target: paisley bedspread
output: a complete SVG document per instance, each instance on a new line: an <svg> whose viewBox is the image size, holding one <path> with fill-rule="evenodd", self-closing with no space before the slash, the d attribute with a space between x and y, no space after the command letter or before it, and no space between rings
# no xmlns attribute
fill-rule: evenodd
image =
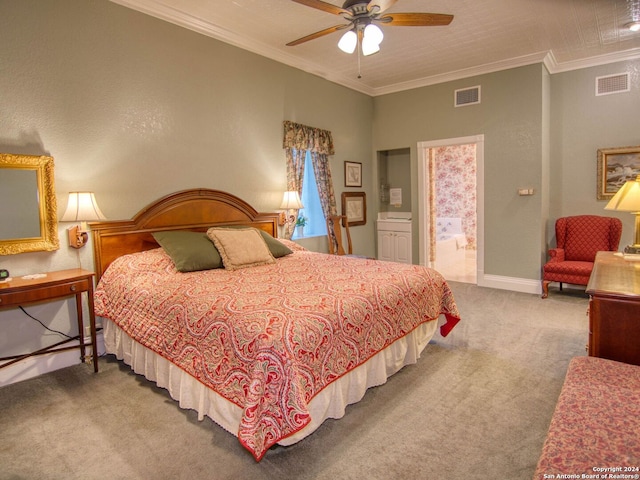
<svg viewBox="0 0 640 480"><path fill-rule="evenodd" d="M303 428L310 420L307 404L322 389L420 325L444 314L448 321L440 330L445 336L460 318L450 287L439 273L425 267L299 251L278 259L275 264L230 271L219 269L180 274L162 248L121 257L112 263L100 280L95 293L96 314L110 319L139 343L164 357L244 411L237 435L241 443L258 461L271 446Z"/></svg>

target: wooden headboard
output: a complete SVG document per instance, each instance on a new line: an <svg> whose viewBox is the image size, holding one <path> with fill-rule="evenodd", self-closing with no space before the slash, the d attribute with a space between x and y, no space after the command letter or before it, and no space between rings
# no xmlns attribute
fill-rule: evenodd
<svg viewBox="0 0 640 480"><path fill-rule="evenodd" d="M152 232L172 230L206 231L210 226L231 225L254 226L277 238L277 229L278 213L259 213L251 206L236 196L221 191L206 189L190 189L170 194L152 203L140 211L130 220L95 222L90 222L94 248L94 262L98 280L112 261L123 255L152 249L159 247L152 236Z"/></svg>

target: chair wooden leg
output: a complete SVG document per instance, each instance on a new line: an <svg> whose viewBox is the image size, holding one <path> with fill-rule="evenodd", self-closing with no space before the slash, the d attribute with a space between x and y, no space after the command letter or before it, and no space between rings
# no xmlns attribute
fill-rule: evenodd
<svg viewBox="0 0 640 480"><path fill-rule="evenodd" d="M549 284L552 282L544 280L543 279L542 286L542 294L541 298L544 299L548 297L548 290Z"/></svg>

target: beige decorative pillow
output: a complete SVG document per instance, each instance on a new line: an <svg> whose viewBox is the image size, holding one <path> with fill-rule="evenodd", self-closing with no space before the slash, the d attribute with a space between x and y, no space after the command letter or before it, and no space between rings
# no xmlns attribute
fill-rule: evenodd
<svg viewBox="0 0 640 480"><path fill-rule="evenodd" d="M213 228L208 229L207 234L216 247L222 259L225 269L232 270L254 266L276 263L275 260L262 236L256 229L250 228L228 229L230 228Z"/></svg>

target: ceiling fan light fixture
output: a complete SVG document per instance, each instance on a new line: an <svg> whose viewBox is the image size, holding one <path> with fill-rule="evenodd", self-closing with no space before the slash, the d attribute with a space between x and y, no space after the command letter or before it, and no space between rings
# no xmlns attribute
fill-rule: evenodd
<svg viewBox="0 0 640 480"><path fill-rule="evenodd" d="M364 56L368 56L376 53L380 51L380 49L379 45L372 42L367 42L363 39L362 46L362 53Z"/></svg>
<svg viewBox="0 0 640 480"><path fill-rule="evenodd" d="M363 42L370 42L374 43L379 46L383 39L384 35L381 29L376 25L371 23L365 27L364 32L364 37Z"/></svg>
<svg viewBox="0 0 640 480"><path fill-rule="evenodd" d="M370 24L365 27L362 42L362 53L365 57L376 53L380 51L380 47L379 46L384 36L382 30L374 24Z"/></svg>
<svg viewBox="0 0 640 480"><path fill-rule="evenodd" d="M357 40L357 35L353 30L349 30L342 36L338 44L339 49L346 53L351 54L355 51L357 44L358 38Z"/></svg>

